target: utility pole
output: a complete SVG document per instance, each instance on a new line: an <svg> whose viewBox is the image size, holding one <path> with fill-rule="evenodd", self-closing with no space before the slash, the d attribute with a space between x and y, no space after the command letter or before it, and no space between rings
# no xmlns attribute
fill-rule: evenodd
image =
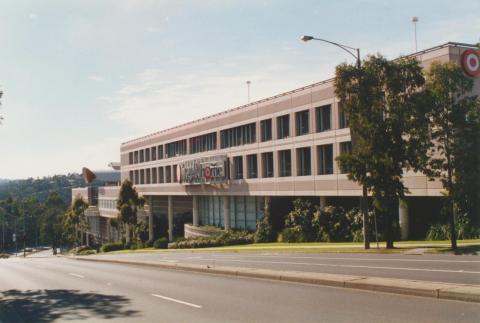
<svg viewBox="0 0 480 323"><path fill-rule="evenodd" d="M26 213L24 209L23 220L23 257L26 258Z"/></svg>
<svg viewBox="0 0 480 323"><path fill-rule="evenodd" d="M14 223L14 230L15 234L14 232L15 240L15 255L17 258L18 249L18 245L17 228L17 220L15 216Z"/></svg>
<svg viewBox="0 0 480 323"><path fill-rule="evenodd" d="M251 81L249 80L246 81L247 87L247 93L248 103L250 103L250 87Z"/></svg>
<svg viewBox="0 0 480 323"><path fill-rule="evenodd" d="M5 252L5 214L6 213L2 212L3 217L2 222L2 252Z"/></svg>

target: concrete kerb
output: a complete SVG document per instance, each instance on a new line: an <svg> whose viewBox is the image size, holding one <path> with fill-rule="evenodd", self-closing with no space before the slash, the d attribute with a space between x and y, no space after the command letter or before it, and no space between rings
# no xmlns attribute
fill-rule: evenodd
<svg viewBox="0 0 480 323"><path fill-rule="evenodd" d="M76 260L84 261L123 264L174 270L214 274L219 274L239 277L256 278L298 283L304 283L324 286L348 288L381 292L436 298L440 299L472 302L476 302L480 303L480 285L470 285L410 280L402 279L358 276L348 275L306 272L294 271L286 271L252 268L244 268L224 266L217 266L163 262L134 261L128 260L102 259L87 257L77 257L70 257Z"/></svg>

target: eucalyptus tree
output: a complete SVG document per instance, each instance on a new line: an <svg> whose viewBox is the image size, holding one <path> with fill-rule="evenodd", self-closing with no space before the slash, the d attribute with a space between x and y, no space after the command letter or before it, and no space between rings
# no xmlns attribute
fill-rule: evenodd
<svg viewBox="0 0 480 323"><path fill-rule="evenodd" d="M427 76L426 88L430 98L430 109L427 114L430 121L430 133L433 146L429 151L428 170L430 176L440 177L447 199L447 209L450 225L450 236L452 250L457 247L455 211L458 208L471 219L474 224L479 225L480 193L480 102L478 97L471 95L474 83L472 78L465 76L461 68L453 63L433 63L428 71Z"/></svg>
<svg viewBox="0 0 480 323"><path fill-rule="evenodd" d="M427 149L429 148L427 121L425 115L426 101L423 89L425 81L420 64L416 59L402 58L391 62L380 55L370 56L359 66L343 64L336 67L335 92L348 118L352 136L352 151L340 155L337 159L340 167L348 174L348 178L358 183L371 193L375 210L384 219L387 248L393 248L393 221L398 201L403 198L408 190L403 183L403 176L406 169L420 170L425 163Z"/></svg>

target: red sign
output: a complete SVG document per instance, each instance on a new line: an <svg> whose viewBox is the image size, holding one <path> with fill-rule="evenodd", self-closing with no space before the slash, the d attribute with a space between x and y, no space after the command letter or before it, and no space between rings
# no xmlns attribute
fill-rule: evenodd
<svg viewBox="0 0 480 323"><path fill-rule="evenodd" d="M210 179L212 174L211 173L211 168L208 166L204 168L204 176L207 180Z"/></svg>
<svg viewBox="0 0 480 323"><path fill-rule="evenodd" d="M465 73L470 76L473 77L480 75L480 51L475 50L471 49L467 49L469 50L464 51L462 55L462 66Z"/></svg>

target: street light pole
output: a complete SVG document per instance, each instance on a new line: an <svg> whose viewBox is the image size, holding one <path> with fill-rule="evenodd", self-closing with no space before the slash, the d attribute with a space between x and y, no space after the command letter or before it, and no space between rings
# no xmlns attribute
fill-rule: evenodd
<svg viewBox="0 0 480 323"><path fill-rule="evenodd" d="M301 37L302 41L306 42L311 40L315 40L324 42L338 47L345 51L355 58L357 66L358 72L358 82L361 86L361 63L360 48L356 48L345 45L327 40L306 35ZM368 226L368 196L367 187L363 184L362 191L362 196L360 200L360 206L362 211L363 223L363 227L364 249L370 249L369 233ZM359 101L361 101L361 95L359 95ZM351 135L352 139L354 139L354 135ZM361 88L359 85L360 90L361 92Z"/></svg>

